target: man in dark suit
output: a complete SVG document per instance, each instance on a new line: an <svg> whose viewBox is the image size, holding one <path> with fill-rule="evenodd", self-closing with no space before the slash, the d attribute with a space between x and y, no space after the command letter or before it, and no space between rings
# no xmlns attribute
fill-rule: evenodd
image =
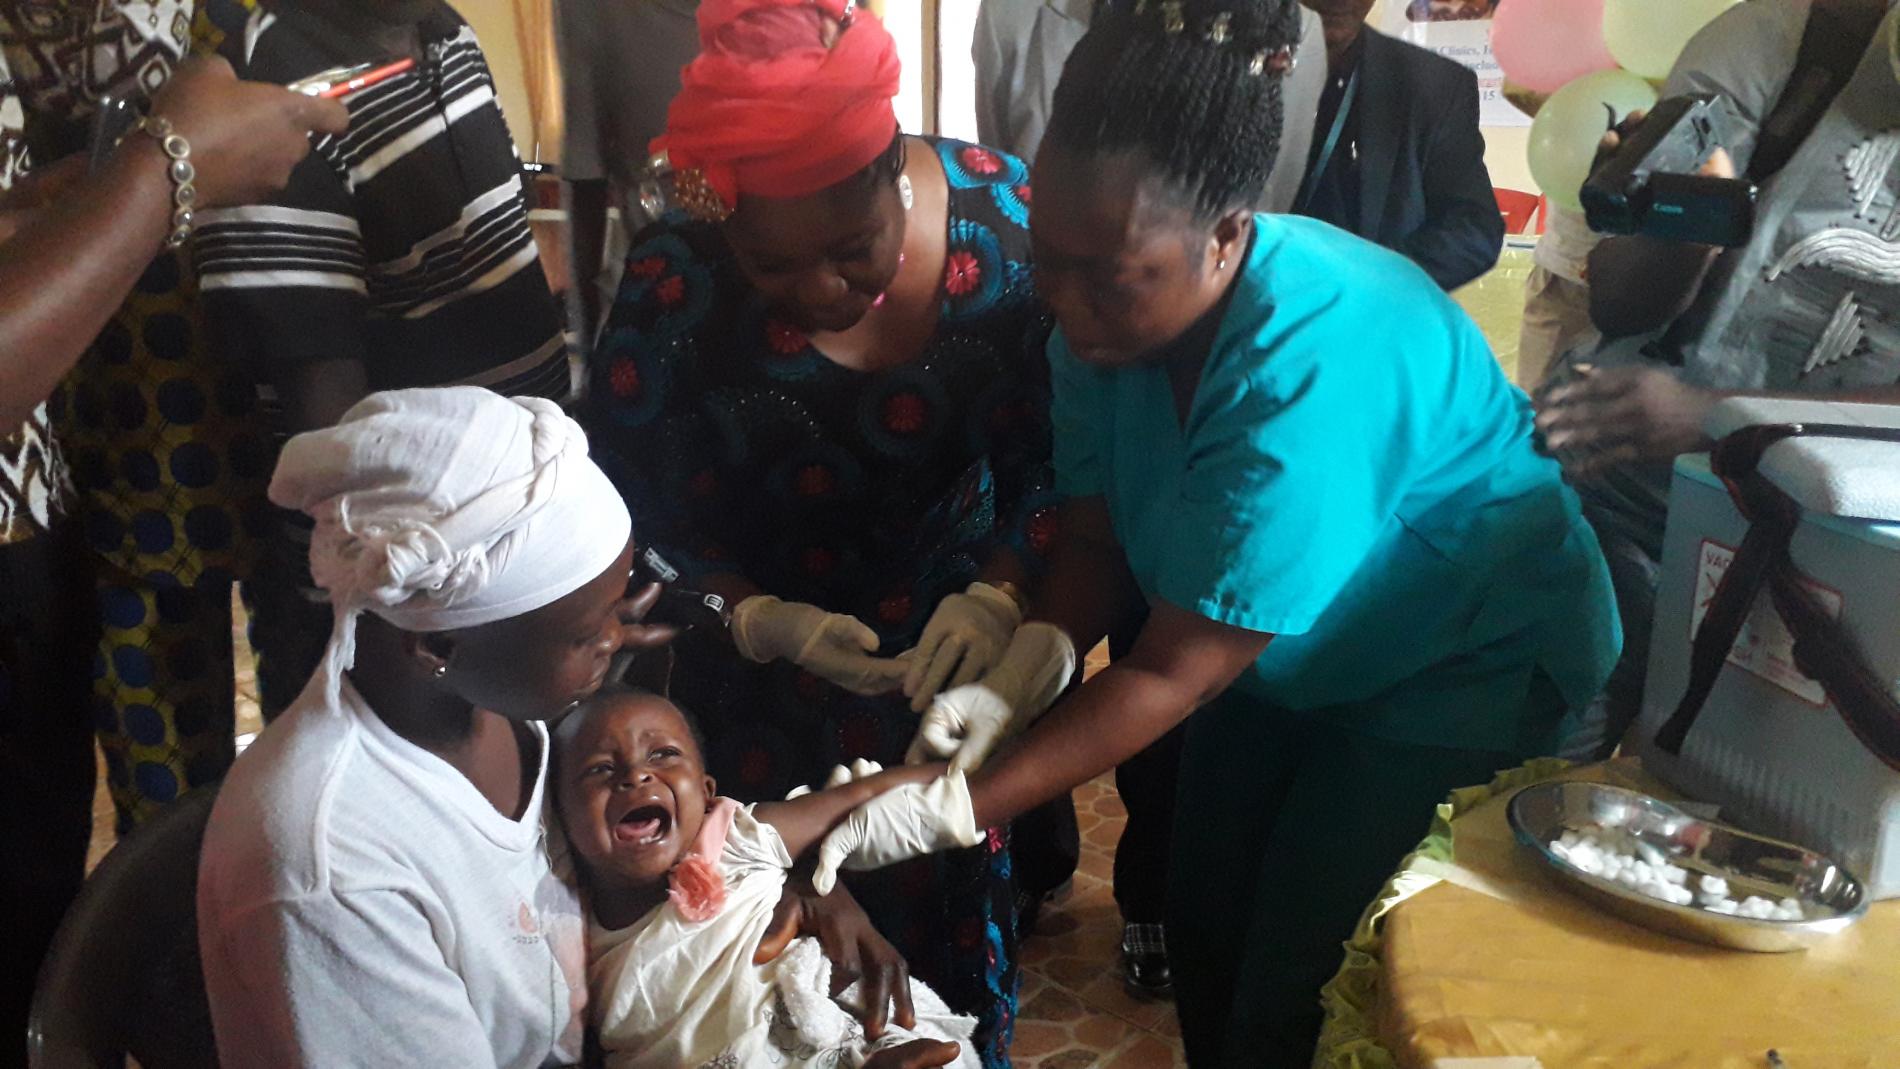
<svg viewBox="0 0 1900 1069"><path fill-rule="evenodd" d="M1327 221L1410 257L1448 291L1471 281L1496 265L1505 230L1484 160L1484 143L1478 127L1479 103L1476 76L1464 67L1427 50L1371 30L1364 22L1375 0L1301 0L1322 17L1328 54L1328 81L1320 102L1307 173L1294 210Z"/></svg>

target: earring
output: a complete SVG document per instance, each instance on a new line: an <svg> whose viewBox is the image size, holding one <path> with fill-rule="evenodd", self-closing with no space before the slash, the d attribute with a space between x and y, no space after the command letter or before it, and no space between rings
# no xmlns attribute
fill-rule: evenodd
<svg viewBox="0 0 1900 1069"><path fill-rule="evenodd" d="M1222 257L1217 260L1217 271L1224 272L1228 266L1228 262L1226 258Z"/></svg>
<svg viewBox="0 0 1900 1069"><path fill-rule="evenodd" d="M433 677L437 679L442 679L448 674L449 668L448 664L444 663L436 666L433 671Z"/></svg>
<svg viewBox="0 0 1900 1069"><path fill-rule="evenodd" d="M904 210L908 212L912 209L914 202L914 193L912 183L908 175L899 175L897 185L901 203Z"/></svg>

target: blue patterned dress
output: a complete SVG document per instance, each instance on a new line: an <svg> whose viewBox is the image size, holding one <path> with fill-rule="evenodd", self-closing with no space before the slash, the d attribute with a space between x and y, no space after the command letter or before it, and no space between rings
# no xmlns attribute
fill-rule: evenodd
<svg viewBox="0 0 1900 1069"><path fill-rule="evenodd" d="M717 229L706 224L661 222L632 250L594 367L587 413L593 448L631 503L639 541L654 543L688 574L739 573L774 595L857 616L878 632L887 653L911 648L939 600L968 586L992 551L1012 548L1032 567L1053 535L1045 345L1051 323L1034 296L1029 261L1027 174L1020 160L976 146L947 140L930 142L949 179L948 244L939 327L918 360L887 370L865 373L834 364L761 302L736 266ZM704 724L721 793L747 801L774 799L856 757L898 763L918 724L903 697L857 697L784 663L752 666L724 645L687 637L680 645L671 691ZM979 1016L978 1044L987 1066L1006 1066L1018 987L1008 834L997 829L984 846L853 879L852 887L881 929L955 1009Z"/></svg>

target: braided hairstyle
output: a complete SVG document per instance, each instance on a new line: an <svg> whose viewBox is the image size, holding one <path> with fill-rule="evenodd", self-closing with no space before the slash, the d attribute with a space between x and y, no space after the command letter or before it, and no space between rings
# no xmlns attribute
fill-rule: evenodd
<svg viewBox="0 0 1900 1069"><path fill-rule="evenodd" d="M1098 0L1090 29L1070 54L1056 92L1045 142L1091 158L1132 150L1142 153L1165 180L1164 186L1198 222L1209 222L1232 210L1252 207L1260 200L1278 151L1283 115L1282 84L1300 33L1298 0Z"/></svg>

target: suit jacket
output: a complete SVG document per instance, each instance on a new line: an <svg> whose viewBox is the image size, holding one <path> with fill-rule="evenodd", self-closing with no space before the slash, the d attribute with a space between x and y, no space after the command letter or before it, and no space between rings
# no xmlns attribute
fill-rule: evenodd
<svg viewBox="0 0 1900 1069"><path fill-rule="evenodd" d="M1447 291L1487 273L1500 258L1505 230L1484 160L1485 144L1479 128L1479 97L1476 77L1468 68L1425 49L1366 28L1357 93L1360 205L1357 234L1414 259Z"/></svg>
<svg viewBox="0 0 1900 1069"><path fill-rule="evenodd" d="M985 146L1005 150L1033 164L1051 110L1054 92L1068 55L1089 27L1095 0L981 0L973 37L978 138ZM1295 67L1285 75L1282 96L1284 118L1279 152L1260 205L1262 211L1283 212L1290 210L1305 170L1318 104L1326 79L1326 58L1320 19L1312 10L1301 8L1301 36L1295 50Z"/></svg>

